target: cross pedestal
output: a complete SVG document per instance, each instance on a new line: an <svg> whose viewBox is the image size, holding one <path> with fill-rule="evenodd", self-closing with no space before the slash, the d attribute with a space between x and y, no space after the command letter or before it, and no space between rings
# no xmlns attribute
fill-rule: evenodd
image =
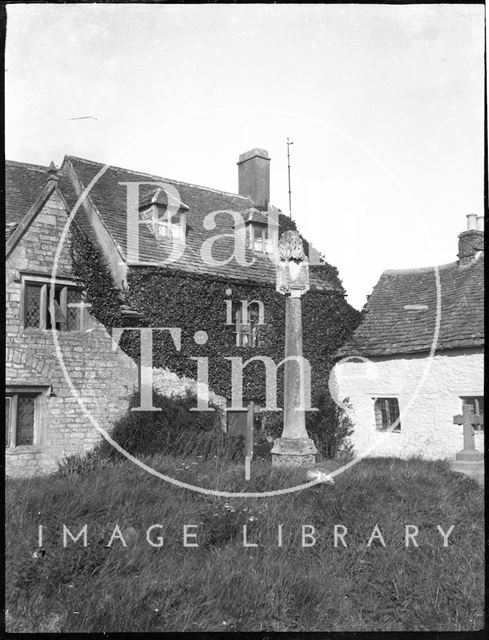
<svg viewBox="0 0 489 640"><path fill-rule="evenodd" d="M463 424L463 449L456 454L455 460L450 462L450 468L454 471L462 472L468 475L483 479L484 467L484 457L483 453L477 450L475 446L474 432L473 425L480 424L481 420L480 416L474 414L473 408L468 405L464 405L462 415L456 415L453 419L454 424Z"/></svg>

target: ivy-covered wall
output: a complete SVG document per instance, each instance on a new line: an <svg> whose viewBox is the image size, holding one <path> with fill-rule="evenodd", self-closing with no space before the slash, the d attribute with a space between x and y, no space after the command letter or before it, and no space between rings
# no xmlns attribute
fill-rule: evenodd
<svg viewBox="0 0 489 640"><path fill-rule="evenodd" d="M182 376L197 378L197 363L192 357L208 357L209 386L217 394L231 398L231 363L226 357L242 357L244 362L252 356L261 355L271 357L277 364L284 358L285 298L276 292L273 284L265 286L250 282L211 279L197 274L186 274L162 267L130 267L128 274L128 289L125 293L125 303L145 316L138 326L161 327L177 327L181 329L181 350L177 352L168 332L153 332L153 367L166 367ZM311 363L313 397L327 390L332 355L358 325L360 314L345 301L336 269L327 264L312 268L321 272L338 284L339 292L335 293L311 290L303 296L303 343L304 355ZM73 228L72 252L75 274L85 288L94 316L108 327L122 326L120 310L120 295L114 290L110 275L103 259L82 233ZM258 347L236 347L234 325L226 325L226 302L228 300L260 300L264 303L265 325L258 327ZM243 397L265 405L265 368L262 362L252 362L245 368L243 378ZM139 337L133 332L125 332L120 345L136 362L139 358ZM209 341L204 345L197 345L194 340L195 331L207 331ZM282 406L283 370L281 366L278 377L278 406ZM281 216L281 231L296 226L287 218Z"/></svg>

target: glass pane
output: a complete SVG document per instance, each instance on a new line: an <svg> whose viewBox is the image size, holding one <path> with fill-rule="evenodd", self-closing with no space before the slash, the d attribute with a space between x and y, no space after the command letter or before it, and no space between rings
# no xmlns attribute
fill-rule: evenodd
<svg viewBox="0 0 489 640"><path fill-rule="evenodd" d="M384 398L380 402L381 417L382 423L382 429L384 430L388 429L389 425L388 406Z"/></svg>
<svg viewBox="0 0 489 640"><path fill-rule="evenodd" d="M6 397L5 400L5 445L6 447L10 446L10 427L11 405L12 401L11 397Z"/></svg>
<svg viewBox="0 0 489 640"><path fill-rule="evenodd" d="M81 303L81 291L74 289L68 289L67 296L67 330L80 330L80 320L81 308L76 306L71 306L69 305L77 304Z"/></svg>
<svg viewBox="0 0 489 640"><path fill-rule="evenodd" d="M398 400L394 398L387 399L388 404L389 418L389 428L393 426L395 422L399 419L399 407ZM400 430L400 420L393 430L396 431Z"/></svg>
<svg viewBox="0 0 489 640"><path fill-rule="evenodd" d="M17 414L16 437L16 444L17 446L33 444L34 429L34 397L19 395L17 402Z"/></svg>
<svg viewBox="0 0 489 640"><path fill-rule="evenodd" d="M41 286L29 284L25 288L24 318L24 327L33 327L40 328L40 316L41 294Z"/></svg>
<svg viewBox="0 0 489 640"><path fill-rule="evenodd" d="M376 427L380 430L389 430L399 418L399 404L397 398L378 398L375 402L375 407ZM396 426L392 431L400 431L401 426L399 421Z"/></svg>

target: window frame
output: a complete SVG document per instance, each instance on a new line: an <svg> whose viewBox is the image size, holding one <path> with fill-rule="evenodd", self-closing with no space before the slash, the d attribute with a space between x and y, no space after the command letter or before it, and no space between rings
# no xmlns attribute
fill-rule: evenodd
<svg viewBox="0 0 489 640"><path fill-rule="evenodd" d="M375 430L380 433L385 433L400 434L402 429L400 404L399 397L395 395L384 395L380 396L376 396L372 398L373 402L374 415L375 425ZM386 428L379 427L377 403L380 401L393 401L397 402L397 407L398 417L393 420L391 418L389 409L387 410L389 415L389 426ZM392 424L398 420L397 426L393 429Z"/></svg>
<svg viewBox="0 0 489 640"><path fill-rule="evenodd" d="M268 234L268 224L256 221L249 221L249 249L255 253L267 255L273 251L272 241ZM256 230L261 230L259 237L257 237Z"/></svg>
<svg viewBox="0 0 489 640"><path fill-rule="evenodd" d="M236 309L233 308L233 315L235 330L235 345L240 348L257 348L259 345L259 339L258 328L260 321L260 312L258 309L258 314L251 313L250 304L247 308L247 313L249 322L246 324L241 323L242 305L241 301L237 301L235 304L233 301L233 307L236 303ZM248 343L244 344L243 336L248 336Z"/></svg>
<svg viewBox="0 0 489 640"><path fill-rule="evenodd" d="M174 214L169 218L166 209L154 203L140 209L141 222L145 223L152 236L157 240L169 238L173 241L185 244L186 238L186 213L180 210Z"/></svg>
<svg viewBox="0 0 489 640"><path fill-rule="evenodd" d="M74 329L68 329L66 325L68 321L68 290L75 290L79 292L82 299L84 294L82 287L71 279L63 277L52 279L42 275L21 275L20 327L22 331L51 331L53 330L72 333L73 332L85 332L93 327L93 321L88 308L80 308L78 328ZM34 327L26 326L25 316L26 310L26 292L27 286L35 286L40 288L40 311L39 326ZM61 287L59 308L65 319L61 324L65 326L58 328L47 328L46 322L50 300L50 292L53 285L56 287Z"/></svg>
<svg viewBox="0 0 489 640"><path fill-rule="evenodd" d="M5 448L6 453L20 453L24 451L38 451L44 440L44 412L45 398L49 390L49 386L7 386L5 390L5 398L10 400L10 407L8 425L6 420L5 428L7 437ZM32 444L27 444L17 445L17 408L19 396L28 396L33 397L34 401L33 431Z"/></svg>

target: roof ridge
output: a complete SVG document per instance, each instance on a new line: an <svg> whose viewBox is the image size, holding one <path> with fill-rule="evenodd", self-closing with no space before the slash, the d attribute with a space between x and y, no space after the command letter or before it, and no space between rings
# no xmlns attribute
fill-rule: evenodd
<svg viewBox="0 0 489 640"><path fill-rule="evenodd" d="M64 157L82 161L89 164L105 166L106 165L112 169L123 171L129 173L152 178L155 178L161 181L166 181L179 184L204 190L206 191L228 195L248 201L251 203L253 202L249 197L234 193L222 190L210 188L205 186L174 179L166 178L165 177L125 168L106 163L99 162L71 155L67 155Z"/></svg>
<svg viewBox="0 0 489 640"><path fill-rule="evenodd" d="M384 270L381 275L391 275L415 273L425 273L435 269L436 268L440 269L444 269L449 268L458 264L456 260L452 262L439 265L434 265L425 267L398 269Z"/></svg>
<svg viewBox="0 0 489 640"><path fill-rule="evenodd" d="M26 168L30 168L41 171L45 172L49 169L48 165L44 166L39 164L31 163L20 161L10 160L6 159L5 162L6 165L13 165L20 166Z"/></svg>

